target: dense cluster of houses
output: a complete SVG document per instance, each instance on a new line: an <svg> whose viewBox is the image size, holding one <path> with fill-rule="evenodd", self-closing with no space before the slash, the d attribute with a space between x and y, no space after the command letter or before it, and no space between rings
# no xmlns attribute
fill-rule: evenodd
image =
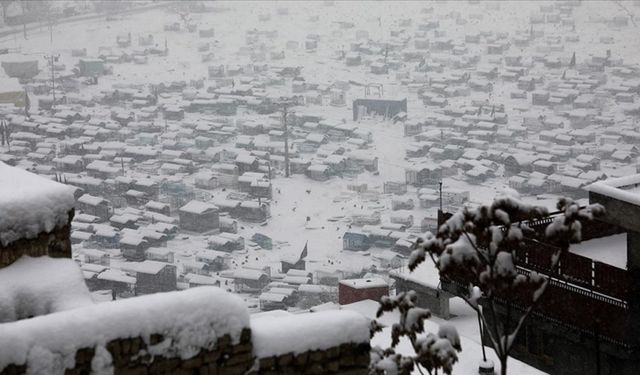
<svg viewBox="0 0 640 375"><path fill-rule="evenodd" d="M469 32L462 38L448 36L444 22L464 25L468 20L456 11L443 16L428 6L417 17L395 20L383 42L349 22L332 23L332 35L353 36L351 43L336 50L324 63L348 68L358 80L315 76L285 58L294 51L316 57L328 36L308 33L303 44L291 39L280 45L279 31L262 26L244 31L245 42L234 54L248 63L228 64L215 55L216 31L210 24L187 20L166 22L158 34L125 32L91 52L79 47L40 67L34 57L14 55L1 64L5 74L20 81L21 89L13 88L0 114L4 122L0 160L76 187L77 206L71 235L88 284L95 290L112 289L115 297L203 285L218 285L257 297L261 310L336 300L338 281L351 276L345 272L306 271L304 257L283 263L280 270L248 268L237 259L248 248L274 249L274 241L262 232L244 230L244 223L268 223L276 197L271 180L287 174L306 176L310 184L359 176L375 179L380 169L375 134L360 121L376 117L403 131L404 138L382 140L397 143L397 150L404 155L404 181L380 181L383 188L352 185L350 189L375 201L388 200L388 205L348 213L349 229L340 232L344 250L373 256L378 272L402 266L418 236L435 231L437 206L458 207L470 201L469 190L437 187L447 177L478 185L501 180L525 195L560 194L582 199L585 184L624 173L637 162L640 132L636 123L639 108L640 74L635 66L626 64L602 42L602 53L583 56L572 16L576 1L542 5L525 29L513 33L489 31ZM198 79L157 80L142 84L114 79L113 72L139 65L152 67L172 54L171 35L191 35L206 75ZM402 96L385 96L383 81L399 84ZM190 245L189 236L206 237L206 246ZM625 27L622 17L603 21L612 27ZM184 250L167 247L167 242L185 239ZM37 106L25 110L25 92ZM547 24L557 25L563 32L548 32ZM55 73L53 101L50 71Z"/></svg>

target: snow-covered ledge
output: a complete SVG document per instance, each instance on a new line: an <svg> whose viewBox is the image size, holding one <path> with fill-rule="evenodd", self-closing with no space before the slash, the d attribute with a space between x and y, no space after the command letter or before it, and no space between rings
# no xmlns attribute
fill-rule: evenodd
<svg viewBox="0 0 640 375"><path fill-rule="evenodd" d="M70 223L73 216L74 196L74 191L72 187L49 180L18 168L12 167L0 162L0 268L12 263L23 255L39 256L48 255L55 257L71 257L71 245L69 239Z"/></svg>
<svg viewBox="0 0 640 375"><path fill-rule="evenodd" d="M0 269L0 323L9 322L81 307L93 304L93 300L84 280L82 272L75 261L66 258L34 257L24 256L11 265Z"/></svg>
<svg viewBox="0 0 640 375"><path fill-rule="evenodd" d="M599 218L599 220L616 225L634 233L640 232L640 174L636 174L617 178L614 178L596 182L586 187L589 192L589 202L592 204L597 203L602 205L606 211L604 217ZM640 249L640 244L637 236L633 236L632 241L634 244L627 249ZM628 269L639 267L640 269L640 264L636 263L635 265L630 263Z"/></svg>
<svg viewBox="0 0 640 375"><path fill-rule="evenodd" d="M0 325L0 373L15 371L53 374L64 373L65 369L74 369L80 372L100 373L126 368L134 370L138 367L150 371L156 366L156 370L217 368L224 367L231 368L230 374L244 374L253 364L249 317L248 312L241 298L214 287L199 287L183 291L156 294L87 306Z"/></svg>
<svg viewBox="0 0 640 375"><path fill-rule="evenodd" d="M367 374L370 357L370 321L358 312L341 310L296 314L280 311L257 315L251 318L252 339L256 358L255 374L266 373L332 373Z"/></svg>
<svg viewBox="0 0 640 375"><path fill-rule="evenodd" d="M640 174L636 174L634 175L626 176L617 178L613 178L596 182L586 187L589 192L595 193L632 204L640 207Z"/></svg>

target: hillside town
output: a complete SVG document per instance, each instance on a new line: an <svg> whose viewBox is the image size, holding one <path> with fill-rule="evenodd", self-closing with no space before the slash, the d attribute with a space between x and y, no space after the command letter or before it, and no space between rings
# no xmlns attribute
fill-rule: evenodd
<svg viewBox="0 0 640 375"><path fill-rule="evenodd" d="M640 2L561 1L307 2L143 1L14 1L3 2L0 26L0 173L17 168L73 189L74 209L70 230L71 257L79 267L93 301L117 301L211 285L239 296L249 313L257 315L350 309L374 319L379 298L414 289L430 308L435 323L452 322L475 353L484 348L476 316L452 287L442 283L434 264L426 264L412 273L407 269L410 256L422 239L436 235L443 220L462 208L488 204L504 193L555 212L558 199L565 196L583 205L621 196L610 189L638 194L637 181L626 180L640 172L640 40L636 37ZM589 263L588 284L579 284L582 274L571 280L627 309L627 290L616 284L627 275L636 223L620 224L628 210L606 209L617 229L598 227L570 250L576 262ZM576 364L588 352L571 356L573 369L560 369L542 344L512 363L517 374L592 374ZM454 367L454 374L468 373Z"/></svg>

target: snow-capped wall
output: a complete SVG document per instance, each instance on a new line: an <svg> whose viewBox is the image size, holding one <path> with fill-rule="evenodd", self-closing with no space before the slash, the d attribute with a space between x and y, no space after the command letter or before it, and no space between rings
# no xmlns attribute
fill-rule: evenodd
<svg viewBox="0 0 640 375"><path fill-rule="evenodd" d="M89 349L94 352L90 367L110 368L143 358L151 362L154 357L177 358L179 362L186 362L204 351L210 351L217 347L230 347L241 345L243 336L245 342L244 349L245 363L252 359L249 333L249 315L243 301L237 296L229 294L215 287L201 287L179 292L163 293L93 305L0 325L0 370L10 366L24 366L38 373L63 373L65 368L75 368L76 353ZM139 338L135 353L131 348L130 339ZM214 354L218 358L224 357L220 353ZM123 339L128 347L123 349Z"/></svg>
<svg viewBox="0 0 640 375"><path fill-rule="evenodd" d="M78 308L0 325L0 374L22 373L63 374L70 370L75 373L213 373L223 375L254 375L280 373L367 374L369 363L369 321L358 313L350 311L332 311L295 315L285 312L251 320L242 299L215 287L198 287L179 292L161 293Z"/></svg>
<svg viewBox="0 0 640 375"><path fill-rule="evenodd" d="M74 201L74 191L72 187L43 178L36 175L0 162L0 245L5 246L16 240L25 238L30 239L37 237L39 233L52 231L57 227L65 226L69 221L69 214L73 209Z"/></svg>
<svg viewBox="0 0 640 375"><path fill-rule="evenodd" d="M321 350L345 343L368 343L370 334L368 320L358 313L347 311L327 311L323 312L283 316L268 316L252 319L251 324L254 346L254 351L257 357L262 358L281 354L292 353L296 354L312 350Z"/></svg>
<svg viewBox="0 0 640 375"><path fill-rule="evenodd" d="M341 311L327 311L303 314L292 314L279 311L251 318L252 337L257 364L257 370L250 374L272 373L367 374L370 356L370 344L369 320L359 313L345 310Z"/></svg>

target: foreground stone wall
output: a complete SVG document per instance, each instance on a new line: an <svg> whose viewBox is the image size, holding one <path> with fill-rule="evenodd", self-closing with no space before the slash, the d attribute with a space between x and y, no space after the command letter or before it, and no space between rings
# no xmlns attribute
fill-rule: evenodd
<svg viewBox="0 0 640 375"><path fill-rule="evenodd" d="M360 375L367 374L370 358L370 322L358 312L338 310L296 314L281 311L251 318L242 299L215 287L198 287L178 292L161 293L97 304L91 304L58 312L0 324L0 375L30 373L45 374L85 374L112 371L116 374L209 374L215 375L308 374L333 374Z"/></svg>
<svg viewBox="0 0 640 375"><path fill-rule="evenodd" d="M314 350L297 354L291 353L265 358L255 358L252 349L251 332L248 328L242 332L239 344L233 344L230 335L221 336L212 350L203 349L195 356L186 360L175 356L149 355L149 347L163 343L164 337L160 334L152 335L148 343L141 337L112 340L105 346L111 356L115 374L174 374L247 375L326 374L359 375L368 375L370 344L358 344L346 343L323 350ZM66 370L65 374L87 374L92 372L92 363L96 354L96 348L84 348L76 352L74 367ZM27 372L26 365L8 365L0 374L5 375L23 374Z"/></svg>
<svg viewBox="0 0 640 375"><path fill-rule="evenodd" d="M70 236L71 224L74 214L73 209L69 214L69 221L65 226L56 228L48 233L43 232L39 233L37 237L30 239L21 239L11 242L5 247L0 244L0 268L8 266L24 255L35 257L43 256L72 258Z"/></svg>
<svg viewBox="0 0 640 375"><path fill-rule="evenodd" d="M239 343L233 344L230 336L226 335L219 338L216 344L211 350L201 349L197 355L188 359L182 359L176 356L153 355L149 353L151 347L162 344L164 337L159 334L151 335L148 343L141 337L117 339L107 343L106 348L112 358L113 369L115 374L189 374L242 375L248 372L254 364L251 340L251 332L248 328L242 331ZM66 374L87 374L92 373L92 364L97 348L84 348L77 351L75 357L75 367L66 370ZM27 373L26 365L9 365L0 374L9 375Z"/></svg>
<svg viewBox="0 0 640 375"><path fill-rule="evenodd" d="M331 374L354 375L364 375L368 374L368 367L370 359L370 348L369 344L359 344L347 343L324 350L317 350L309 351L297 354L289 353L282 355L257 359L257 368L248 374L250 375L309 374Z"/></svg>

